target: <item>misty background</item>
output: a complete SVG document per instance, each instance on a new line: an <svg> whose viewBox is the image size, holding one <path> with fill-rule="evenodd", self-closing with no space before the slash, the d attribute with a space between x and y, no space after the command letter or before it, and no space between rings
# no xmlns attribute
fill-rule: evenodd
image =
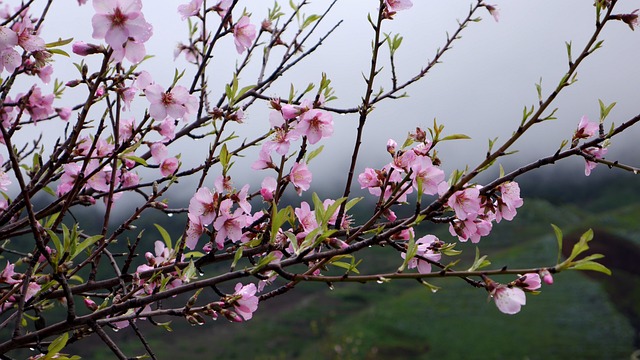
<svg viewBox="0 0 640 360"><path fill-rule="evenodd" d="M580 0L558 1L499 1L500 21L496 23L485 9L477 13L483 19L463 30L462 37L423 80L407 88L408 98L381 102L369 116L356 173L367 167L381 167L390 160L385 148L387 139L392 138L400 143L418 125L424 129L432 126L434 118L445 127L445 134L463 133L473 138L440 144L438 150L445 173L474 166L486 154L488 139L498 138L498 143L507 139L520 123L523 107L538 103L534 84L542 79L543 98L552 91L568 67L565 42L572 42L575 58L589 38L594 27L595 11L592 5ZM596 122L599 117L598 98L607 103L618 102L604 127L627 120L640 112L638 86L640 74L637 64L640 53L640 38L621 21L609 25L602 34L604 46L584 62L578 72L578 81L564 90L555 103L558 119L535 126L513 147L519 153L500 159L506 171L555 152L563 140L570 138L583 114ZM316 39L339 21L344 21L316 53L306 59L277 81L267 94L286 98L291 83L300 91L310 82L318 83L323 71L331 78L337 99L327 105L337 108L357 108L366 88L362 73L368 73L372 32L366 16L377 11L377 1L343 0L337 2L316 33ZM384 21L384 33L400 34L405 38L395 57L399 83L418 73L444 44L447 33L453 33L469 11L470 1L414 1L413 8L398 13L393 21ZM155 55L139 68L149 71L157 82L166 87L171 83L175 69L186 70L184 85L195 70L180 58L173 60L174 45L187 38L187 21L181 21L175 8L186 1L143 0L143 13L154 28L154 35L146 45L148 54ZM335 135L319 143L325 145L324 152L309 165L314 177L311 189L343 187L352 150L358 114L334 115ZM64 2L54 2L44 32L91 43L93 7L89 4L80 7ZM229 80L238 57L231 36L227 36L219 45L208 73L212 98L217 100ZM268 131L268 103L262 102L248 108L244 124L234 124L233 130L241 136L236 144ZM638 152L633 149L640 130L632 129L614 140L606 157L638 164ZM182 153L183 169L200 164L208 147L208 140L196 141L185 139L173 145L170 154ZM231 174L237 184L248 180L255 191L262 178L248 168L257 153L256 149L243 159L237 159ZM583 177L583 159L568 159L541 173L554 175L563 170L572 177ZM248 4L252 23L258 26L273 3L267 1ZM375 86L390 89L390 68L386 48L379 63L383 70ZM76 68L59 59L54 76L66 81L77 76ZM307 15L323 12L329 1L314 1L302 11ZM141 97L130 114L141 118L147 102ZM84 88L68 89L63 99L73 104L74 94L84 95ZM240 78L240 86L251 84L255 66ZM634 3L622 1L616 12L632 12ZM86 57L85 61L96 70L98 57ZM495 165L483 179L498 175L498 169ZM48 133L47 125L59 130L58 124L37 125ZM601 166L593 172L597 175L607 170ZM30 139L34 133L23 133L24 140ZM196 192L192 185L185 180L189 191ZM286 2L281 3L285 13L289 10ZM81 61L78 56L71 54L73 61ZM256 53L253 60L258 63L260 53Z"/></svg>

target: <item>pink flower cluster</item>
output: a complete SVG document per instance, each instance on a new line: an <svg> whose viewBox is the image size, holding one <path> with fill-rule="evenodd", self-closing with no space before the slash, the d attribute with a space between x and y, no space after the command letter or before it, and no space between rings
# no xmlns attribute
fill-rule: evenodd
<svg viewBox="0 0 640 360"><path fill-rule="evenodd" d="M426 235L416 241L417 251L415 256L409 260L407 267L410 269L413 268L417 268L419 273L426 274L431 272L431 265L430 261L436 262L441 259L441 254L438 252L443 243L438 238L433 235ZM406 253L402 252L401 255L404 260L406 257Z"/></svg>
<svg viewBox="0 0 640 360"><path fill-rule="evenodd" d="M25 11L11 27L0 26L0 71L5 69L9 72L14 72L18 67L22 66L27 73L38 74L45 65L46 60L51 56L45 49L45 43L43 39L39 37L29 16ZM20 54L15 48L18 45L31 56L23 60ZM50 73L51 69L49 66L45 71Z"/></svg>
<svg viewBox="0 0 640 360"><path fill-rule="evenodd" d="M0 284L5 284L21 288L21 284L25 281L25 275L14 271L15 265L7 261L7 264L0 274ZM0 314L12 307L18 302L21 293L19 289L4 302L5 303L0 304ZM27 286L27 290L24 296L24 300L27 301L40 291L41 287L35 280L30 280Z"/></svg>
<svg viewBox="0 0 640 360"><path fill-rule="evenodd" d="M315 104L307 99L298 106L287 104L283 105L277 100L270 102L274 110L270 113L269 118L273 136L262 145L259 155L259 159L252 164L252 169L257 170L276 168L272 158L272 153L285 157L288 153L292 142L303 138L310 144L314 145L324 138L330 137L333 133L333 119L331 113L314 107L314 105L319 106L323 104L322 98L319 104ZM305 162L296 162L292 167L287 178L292 183L299 194L309 189L313 177ZM266 201L270 201L277 186L272 177L266 177L263 182L261 193Z"/></svg>
<svg viewBox="0 0 640 360"><path fill-rule="evenodd" d="M227 239L233 243L240 241L244 243L251 239L252 233L243 234L243 229L253 223L254 217L258 218L262 216L262 212L251 215L252 206L247 200L249 185L245 185L240 191L234 191L229 178L221 175L214 182L214 193L207 187L200 187L190 201L188 210L189 226L187 233L186 246L191 249L195 249L199 238L207 226L212 224L215 231L215 244L218 249L222 249Z"/></svg>
<svg viewBox="0 0 640 360"><path fill-rule="evenodd" d="M115 190L134 186L139 183L139 179L138 174L129 170L135 164L132 162L123 162L122 168L115 170L117 175L111 176L114 170L111 166L104 163L103 159L112 155L115 145L109 140L105 140L101 138L92 140L88 137L80 138L79 145L75 151L75 154L84 158L92 158L85 165L83 160L68 163L63 165L64 170L62 174L56 191L58 196L63 196L72 190L79 178L85 179L86 183L78 189L92 189L96 191L105 193L110 191L112 183ZM123 193L118 192L113 195L113 200L117 200ZM94 198L89 198L89 202L95 202Z"/></svg>
<svg viewBox="0 0 640 360"><path fill-rule="evenodd" d="M418 128L415 133L410 134L408 139L411 143L418 142L414 147L399 150L397 143L393 140L389 140L387 144L387 151L392 155L392 161L380 170L367 168L357 177L362 189L366 189L381 200L386 202L392 199L400 203L406 202L408 195L419 189L426 195L438 195L443 196L449 191L449 185L444 179L444 172L434 164L429 154L431 143L426 138L425 132ZM471 186L455 192L447 199L446 205L454 212L455 216L450 222L450 232L452 236L456 236L462 241L470 240L475 243L490 233L493 221L499 222L503 219L510 221L515 217L517 208L523 205L523 201L520 197L520 189L516 182L511 181L501 184L495 192L485 195L481 195L481 186ZM395 213L391 210L387 210L383 215L393 222L396 218Z"/></svg>
<svg viewBox="0 0 640 360"><path fill-rule="evenodd" d="M501 284L494 281L485 276L483 278L485 282L485 287L491 297L494 301L498 309L503 313L513 315L520 311L522 306L526 304L526 297L525 292L533 292L540 289L542 280L540 274L536 273L528 273L519 277L515 280L507 284ZM553 283L551 275L547 270L543 270L543 281L549 285Z"/></svg>
<svg viewBox="0 0 640 360"><path fill-rule="evenodd" d="M113 58L116 62L120 62L125 58L134 63L140 62L146 54L146 50L144 44L152 35L152 26L145 19L141 11L142 7L142 0L93 0L93 6L96 12L92 19L93 31L93 39L104 39L113 50Z"/></svg>

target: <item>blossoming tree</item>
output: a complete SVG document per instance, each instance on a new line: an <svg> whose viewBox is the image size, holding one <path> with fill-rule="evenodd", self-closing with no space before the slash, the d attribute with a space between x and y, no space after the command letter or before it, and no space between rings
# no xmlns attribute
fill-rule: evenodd
<svg viewBox="0 0 640 360"><path fill-rule="evenodd" d="M468 264L458 264L457 242L479 243L501 220L513 221L523 203L516 177L568 157L584 157L586 176L600 163L634 173L636 168L605 158L610 140L640 121L640 115L612 126L605 120L614 106L602 103L599 122L582 117L572 135L551 155L501 175L483 185L476 178L508 154L524 133L554 117L552 106L558 94L574 82L577 69L601 45L600 34L603 28L624 23L634 30L638 14L617 12L617 0L596 0L594 34L576 55L569 50L569 68L547 96L538 85L539 103L525 110L512 135L502 143L491 141L484 160L461 171L445 174L436 151L443 142L466 138L458 134L445 134L443 125L414 129L402 143L387 141L388 164L378 169L361 163L363 131L379 103L396 101L409 86L425 77L483 10L499 20L498 8L481 0L472 0L470 10L431 60L408 80L397 79L393 54L399 50L403 37L385 33L385 26L413 6L410 0L371 0L368 18L372 41L369 69L364 70L365 89L359 103L348 109L331 106L336 94L327 76L300 92L292 83L289 95L271 91L284 74L315 53L334 31L315 35L335 1L320 15L303 15L307 0L284 8L275 2L264 19L256 19L239 0L193 0L178 7L176 14L188 23L189 36L174 52L193 66L194 76L187 80L179 69L169 87L158 83L145 67L147 41L153 36L154 26L145 19L142 0L92 0L94 16L78 26L92 27L92 39L59 39L43 30L53 0L33 0L5 5L0 14L0 43L2 160L0 174L0 248L6 264L0 275L0 354L23 348L36 348L39 357L64 359L64 346L95 332L119 359L128 357L105 329L126 329L136 334L151 358L157 358L135 321L177 317L195 325L221 317L237 323L250 320L261 302L294 290L300 282L341 283L413 279L432 289L429 278L458 278L490 295L501 313L516 314L526 302L526 294L553 283L553 274L571 269L610 272L596 261L601 255L579 256L587 249L593 233L585 232L567 259L531 269L492 268L485 255ZM321 154L323 141L334 134L334 114L349 114L358 126L339 198L322 199L311 191L313 175L307 164ZM182 236L173 239L163 227L156 226L162 239L149 244L140 234L128 243L125 254L114 254L113 249L151 211L183 215ZM222 43L233 41L238 61L223 92L217 93L208 80ZM397 272L364 274L357 267L366 258L359 250L380 245L398 262ZM206 139L211 144L194 167L184 166L175 144L179 139ZM101 231L93 234L74 221L73 209L94 206L102 210ZM350 192L359 186L371 195L377 205L363 222L353 221L352 210L361 199ZM253 156L251 167L261 186L252 190L248 179L234 178L231 169L240 156ZM53 147L45 147L37 136L25 141L23 134L37 134L42 122L59 124ZM187 203L166 196L169 189L185 178L196 179ZM271 124L267 133L237 143L235 133L256 122ZM78 73L46 88L58 63L74 62ZM392 87L375 91L381 85L384 54L391 55ZM447 227L451 237L439 238L418 226L425 222ZM137 205L118 209L126 218L114 224L114 204L137 198ZM83 89L84 97L64 107L65 89ZM269 106L268 118L244 116L249 108ZM251 63L259 68L256 78L239 80ZM184 294L186 300L177 307L161 301ZM309 195L293 204L284 203L290 196ZM45 322L62 309L65 318ZM553 227L561 249L563 232Z"/></svg>

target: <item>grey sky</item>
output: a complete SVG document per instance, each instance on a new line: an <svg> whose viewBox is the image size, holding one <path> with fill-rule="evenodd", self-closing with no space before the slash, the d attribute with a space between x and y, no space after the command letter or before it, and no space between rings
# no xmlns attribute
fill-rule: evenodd
<svg viewBox="0 0 640 360"><path fill-rule="evenodd" d="M384 145L389 137L401 142L409 131L418 126L425 128L431 125L435 116L448 133L465 133L474 139L441 144L439 151L445 171L475 164L486 152L487 139L497 137L504 140L519 124L523 107L537 102L534 84L542 77L543 96L550 92L567 68L565 41L572 41L576 55L587 40L594 26L595 11L591 1L577 0L496 1L502 14L497 24L485 10L479 13L483 21L472 25L463 32L463 37L423 81L408 88L409 98L383 103L371 114L358 168L382 166L388 160ZM640 72L636 64L640 54L640 36L621 23L611 24L603 34L604 47L588 60L578 73L578 82L566 90L557 103L557 121L536 126L515 148L522 151L512 159L522 161L553 153L562 140L570 137L581 116L586 115L594 121L598 118L598 99L619 102L610 119L618 123L640 113L637 85ZM339 99L330 105L334 107L357 107L365 86L361 73L368 71L372 32L366 21L367 12L376 12L377 0L340 0L323 28L327 29L342 18L344 22L319 52L281 80L268 94L286 96L291 80L301 89L310 81L318 82L321 72L326 72L332 80ZM443 44L446 32L452 33L456 28L456 20L466 17L471 1L436 1L414 0L414 8L397 13L395 20L384 22L384 32L401 33L405 40L397 55L399 81L407 79L419 71ZM147 44L148 52L156 55L144 65L162 85L168 85L173 77L174 67L184 67L183 63L173 63L173 46L186 36L186 22L181 21L175 10L178 5L188 1L143 0L145 17L154 27L154 36ZM335 137L325 142L325 152L312 164L315 186L320 182L331 183L346 171L357 123L357 115L335 115ZM92 6L79 7L55 2L49 27L59 29L62 37L74 37L78 40L91 41ZM210 78L219 94L238 56L229 37L220 52L216 53ZM246 123L237 127L238 134L249 137L268 128L266 103L250 109ZM206 151L207 143L197 144L182 142L181 149L185 163L189 163L189 154ZM259 1L252 4L252 22L258 26L265 10L254 9L273 2ZM328 1L315 1L305 13L319 12ZM631 12L635 2L621 1L620 12ZM239 160L235 170L239 177L250 162ZM378 86L389 87L388 72L384 72ZM618 142L614 142L609 158L620 153ZM635 140L639 131L632 131L624 137ZM381 64L388 70L388 59L385 51ZM241 80L250 82L250 77L246 75ZM281 4L287 10L287 1Z"/></svg>

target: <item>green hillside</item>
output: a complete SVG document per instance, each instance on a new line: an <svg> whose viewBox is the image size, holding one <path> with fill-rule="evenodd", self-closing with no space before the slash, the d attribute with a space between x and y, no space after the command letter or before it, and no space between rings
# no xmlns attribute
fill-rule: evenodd
<svg viewBox="0 0 640 360"><path fill-rule="evenodd" d="M556 276L554 286L544 286L540 296L527 295L527 304L519 314L512 316L501 314L484 292L456 279L433 281L441 290L434 293L415 282L396 281L383 285L336 284L332 291L322 284L303 284L287 295L261 303L255 318L245 324L232 324L223 319L193 328L183 321L174 319L172 333L140 324L149 330L151 347L164 359L203 356L224 359L465 359L627 359L639 346L637 336L640 326L640 269L628 265L627 256L640 255L636 234L640 233L640 205L633 204L598 212L580 204L558 207L545 200L528 200L516 222L496 225L491 237L481 240L483 252L491 254L494 268L506 265L522 267L538 264L553 264L557 255L557 246L549 224L556 223L564 229L568 241L586 229L586 223L597 228L593 247L608 256L608 264L614 271L612 278L567 271ZM360 270L392 269L400 264L381 249L372 248L371 257ZM89 358L111 358L111 354L96 340L96 347L73 349ZM116 336L130 344L123 349L129 354L144 353L131 333ZM463 244L462 249L470 255L474 252L473 244Z"/></svg>

